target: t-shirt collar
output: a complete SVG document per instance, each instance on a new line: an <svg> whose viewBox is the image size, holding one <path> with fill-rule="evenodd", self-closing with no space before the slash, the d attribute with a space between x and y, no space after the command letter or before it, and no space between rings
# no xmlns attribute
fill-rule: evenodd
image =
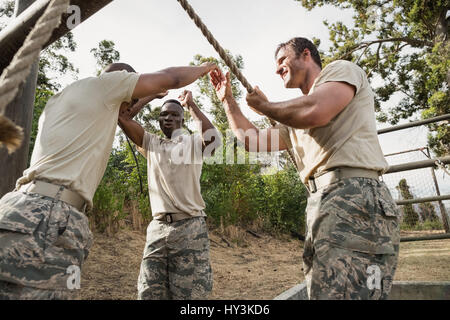
<svg viewBox="0 0 450 320"><path fill-rule="evenodd" d="M188 133L186 129L182 128L178 129L177 129L173 131L171 136L170 140L174 141L175 140L179 137L183 135Z"/></svg>

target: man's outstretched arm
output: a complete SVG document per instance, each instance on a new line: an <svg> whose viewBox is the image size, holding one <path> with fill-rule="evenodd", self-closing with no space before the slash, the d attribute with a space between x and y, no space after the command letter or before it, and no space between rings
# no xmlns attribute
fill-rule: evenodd
<svg viewBox="0 0 450 320"><path fill-rule="evenodd" d="M252 93L247 95L247 103L252 109L288 126L295 128L302 129L312 128L325 126L345 108L351 101L355 94L355 87L345 82L340 82L335 81L324 83L317 87L313 94L281 102L269 102L267 98L264 94L257 86Z"/></svg>
<svg viewBox="0 0 450 320"><path fill-rule="evenodd" d="M213 63L208 62L198 66L171 67L154 73L141 74L132 95L132 99L138 98L142 98L172 89L181 88L190 84L199 78L211 71L217 69L217 66Z"/></svg>

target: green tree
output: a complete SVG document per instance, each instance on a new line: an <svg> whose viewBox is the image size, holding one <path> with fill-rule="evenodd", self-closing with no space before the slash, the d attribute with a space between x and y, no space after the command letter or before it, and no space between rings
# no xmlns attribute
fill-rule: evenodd
<svg viewBox="0 0 450 320"><path fill-rule="evenodd" d="M99 42L99 43L97 48L92 48L90 51L93 55L96 60L98 68L97 75L100 74L103 69L108 65L112 63L120 61L120 52L115 49L115 43L110 40L103 40Z"/></svg>
<svg viewBox="0 0 450 320"><path fill-rule="evenodd" d="M407 204L402 206L403 212L403 222L406 226L410 227L414 227L418 222L419 221L419 217L417 213L414 209L412 205L413 204ZM399 182L398 186L396 187L399 191L402 197L402 199L407 200L413 199L414 197L410 191L410 188L406 180L407 179L401 179Z"/></svg>
<svg viewBox="0 0 450 320"><path fill-rule="evenodd" d="M450 54L449 31L447 12L449 8L448 0L297 0L308 10L325 5L331 5L341 9L353 9L353 26L347 25L341 22L331 23L324 21L329 30L332 46L322 53L326 64L336 59L344 59L354 61L364 69L370 78L382 79L383 84L375 89L377 117L379 121L395 124L401 119L405 119L419 115L423 119L450 113L450 100L448 91L450 79ZM450 154L450 130L448 124L430 124L429 144L438 156ZM387 102L395 93L400 93L402 98L397 106L390 107L384 112L380 107L382 102ZM314 39L316 44L320 44L319 39Z"/></svg>
<svg viewBox="0 0 450 320"><path fill-rule="evenodd" d="M13 16L14 12L15 2L12 0L6 0L8 1L4 1L3 4L0 5L0 30L1 30L6 26L7 22L7 20Z"/></svg>
<svg viewBox="0 0 450 320"><path fill-rule="evenodd" d="M437 221L438 219L435 209L435 208L432 203L428 202L424 202L426 203L421 203L419 204L420 214L421 216L423 221Z"/></svg>

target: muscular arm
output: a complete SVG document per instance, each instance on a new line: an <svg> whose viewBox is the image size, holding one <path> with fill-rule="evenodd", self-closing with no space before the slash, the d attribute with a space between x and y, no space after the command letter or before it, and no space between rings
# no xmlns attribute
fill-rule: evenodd
<svg viewBox="0 0 450 320"><path fill-rule="evenodd" d="M142 147L142 145L144 138L144 128L137 122L132 119L125 117L123 117L119 116L119 125L125 133L138 147Z"/></svg>
<svg viewBox="0 0 450 320"><path fill-rule="evenodd" d="M278 135L274 135L276 129L260 129L255 126L244 116L232 94L229 72L224 76L220 70L215 70L210 73L211 81L220 100L222 100L229 124L233 132L240 141L243 142L247 151L256 152L266 152L286 150L288 148L281 137ZM272 148L272 139L275 139L278 136L278 141L274 141L274 145ZM252 145L251 141L256 141L256 145Z"/></svg>
<svg viewBox="0 0 450 320"><path fill-rule="evenodd" d="M141 74L131 97L133 98L141 98L145 97L172 89L180 88L188 85L217 67L214 63L206 63L199 66L194 66L172 67L153 73Z"/></svg>
<svg viewBox="0 0 450 320"><path fill-rule="evenodd" d="M119 116L118 123L121 128L125 133L137 146L142 147L143 141L143 137L145 132L143 128L139 123L132 119L130 113L123 112L125 113L120 112Z"/></svg>
<svg viewBox="0 0 450 320"><path fill-rule="evenodd" d="M168 93L167 91L162 93L157 94L153 94L149 96L139 99L131 108L129 112L130 112L130 117L133 118L140 112L140 110L150 102L155 99L159 99L165 97Z"/></svg>
<svg viewBox="0 0 450 320"><path fill-rule="evenodd" d="M239 140L244 143L246 151L255 152L263 152L280 151L288 149L282 138L278 135L278 148L275 142L275 146L272 146L272 140L275 136L273 131L278 130L273 128L267 129L259 129L244 116L235 99L231 95L224 98L224 104L225 110L230 127ZM252 145L251 141L256 141L256 145Z"/></svg>
<svg viewBox="0 0 450 320"><path fill-rule="evenodd" d="M341 82L327 82L317 87L315 91L310 95L275 103L267 101L264 95L257 87L253 93L247 95L247 101L249 106L277 121L293 128L304 129L325 126L350 103L354 96L355 92L355 88L347 83Z"/></svg>

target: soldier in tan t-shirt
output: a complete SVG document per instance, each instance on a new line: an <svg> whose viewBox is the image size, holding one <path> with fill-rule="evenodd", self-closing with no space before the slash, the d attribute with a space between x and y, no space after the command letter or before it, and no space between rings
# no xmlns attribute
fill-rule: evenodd
<svg viewBox="0 0 450 320"><path fill-rule="evenodd" d="M304 96L278 103L270 102L257 86L252 93L247 95L247 103L254 110L279 122L275 128L261 130L256 128L242 113L232 95L229 77L216 70L210 73L212 82L224 105L231 128L239 139L244 142L248 151L262 152L292 149L299 174L309 191L306 219L307 226L303 257L305 278L310 299L386 299L391 289L398 257L399 243L399 212L386 185L378 178L388 167L378 141L374 113L374 96L364 71L353 63L341 60L330 63L323 70L319 54L313 43L304 38L293 38L276 49L276 73L280 75L286 88L299 88Z"/></svg>
<svg viewBox="0 0 450 320"><path fill-rule="evenodd" d="M103 74L74 82L49 100L39 120L38 133L29 168L24 171L24 175L17 182L16 190L5 195L0 200L0 299L71 299L80 287L81 267L87 256L93 240L84 209L92 207L92 199L105 170L112 146L120 110L125 110L135 104L142 106L154 98L164 96L161 92L186 86L215 68L215 64L169 68L153 73L137 74L131 66L121 63L108 65Z"/></svg>
<svg viewBox="0 0 450 320"><path fill-rule="evenodd" d="M181 102L174 100L164 102L159 117L159 123L165 138L144 131L141 125L132 119L140 108L134 108L120 114L119 123L123 130L137 145L140 151L147 159L149 195L153 219L147 229L147 237L138 280L138 298L144 300L183 300L206 299L212 289L212 272L210 264L208 231L205 219L205 204L201 196L200 183L203 156L212 155L213 150L220 144L219 133L194 102L190 91L185 90L179 98ZM182 106L186 107L198 126L200 134L189 135L182 131L184 110Z"/></svg>

